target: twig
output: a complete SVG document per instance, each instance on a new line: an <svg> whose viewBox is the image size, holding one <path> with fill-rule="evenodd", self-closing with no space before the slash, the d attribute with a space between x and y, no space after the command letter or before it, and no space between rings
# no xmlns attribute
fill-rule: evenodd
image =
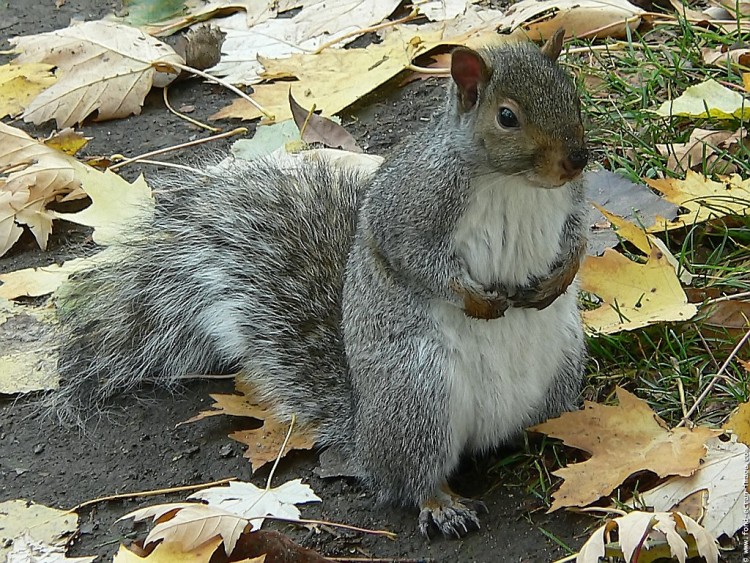
<svg viewBox="0 0 750 563"><path fill-rule="evenodd" d="M578 557L579 553L576 553L569 555L561 559L556 560L552 563L566 563L566 562L575 560Z"/></svg>
<svg viewBox="0 0 750 563"><path fill-rule="evenodd" d="M708 300L704 302L702 306L712 305L713 304L738 299L742 299L750 296L750 291L745 291L747 292L742 292Z"/></svg>
<svg viewBox="0 0 750 563"><path fill-rule="evenodd" d="M222 133L201 139L196 140L148 152L131 158L127 158L108 167L108 170L114 170L135 162L155 156L167 153L172 151L190 147L235 135L247 133L247 128L241 127Z"/></svg>
<svg viewBox="0 0 750 563"><path fill-rule="evenodd" d="M397 534L386 530L373 530L329 521L313 519L296 519L286 518L269 515L264 515L247 518L247 520L268 519L276 521L301 524L312 524L329 526L374 535L384 536L390 539L396 539Z"/></svg>
<svg viewBox="0 0 750 563"><path fill-rule="evenodd" d="M710 357L716 370L720 369L720 366L704 337L698 327L693 322L693 328L694 328L706 351Z"/></svg>
<svg viewBox="0 0 750 563"><path fill-rule="evenodd" d="M422 67L412 64L406 65L406 69L416 73L427 74L450 76L450 68L434 68Z"/></svg>
<svg viewBox="0 0 750 563"><path fill-rule="evenodd" d="M173 493L191 490L198 490L223 484L237 480L233 477L231 477L208 483L194 485L190 485L161 489L129 493L115 494L86 501L68 510L69 513L75 512L85 507L100 503L105 501L136 498L139 497L147 497Z"/></svg>
<svg viewBox="0 0 750 563"><path fill-rule="evenodd" d="M215 77L207 73L189 66L174 62L162 61L158 61L151 64L156 68L173 67L200 76L205 79L221 85L235 93L247 101L262 113L266 117L271 121L275 121L275 116L267 111L259 104L248 95L225 80Z"/></svg>
<svg viewBox="0 0 750 563"><path fill-rule="evenodd" d="M167 108L170 112L183 119L189 122L198 127L214 132L220 132L222 129L205 124L186 115L174 109L169 102L168 97L169 84L162 89L163 95L163 100Z"/></svg>
<svg viewBox="0 0 750 563"><path fill-rule="evenodd" d="M718 380L722 378L723 373L742 347L750 337L750 330L748 330L743 337L734 348L727 359L722 365L717 373L713 376L704 390L695 401L694 403L677 426L678 427L685 425L689 418L697 409L699 405L711 391Z"/></svg>
<svg viewBox="0 0 750 563"><path fill-rule="evenodd" d="M336 44L347 38L354 36L359 36L371 32L377 31L384 28L408 22L419 17L419 12L417 8L414 8L408 15L400 19L386 22L369 27L360 29L347 33L319 46L312 54L320 54L323 50Z"/></svg>
<svg viewBox="0 0 750 563"><path fill-rule="evenodd" d="M616 514L620 516L625 516L629 513L623 510L609 507L585 507L583 508L571 509L572 511L577 512L586 512L584 513L592 512L608 514Z"/></svg>

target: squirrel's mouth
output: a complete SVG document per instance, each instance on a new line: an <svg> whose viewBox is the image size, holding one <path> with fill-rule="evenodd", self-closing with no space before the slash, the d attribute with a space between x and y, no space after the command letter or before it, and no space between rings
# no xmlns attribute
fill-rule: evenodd
<svg viewBox="0 0 750 563"><path fill-rule="evenodd" d="M560 175L553 175L538 173L540 172L534 170L529 172L527 175L527 179L533 184L544 189L554 189L562 187L574 180L578 179L581 175L582 170L576 174L569 177L565 177Z"/></svg>
<svg viewBox="0 0 750 563"><path fill-rule="evenodd" d="M558 188L580 177L588 161L588 150L584 146L566 150L559 146L556 150L548 150L528 176L530 181L544 188Z"/></svg>

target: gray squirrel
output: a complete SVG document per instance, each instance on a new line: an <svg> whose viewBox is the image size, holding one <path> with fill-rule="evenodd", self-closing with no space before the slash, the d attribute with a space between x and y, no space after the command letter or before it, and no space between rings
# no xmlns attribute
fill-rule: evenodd
<svg viewBox="0 0 750 563"><path fill-rule="evenodd" d="M514 439L523 428L576 406L586 354L574 280L585 248L585 200L580 175L588 160L577 92L571 77L556 64L564 38L559 31L541 49L530 43L503 44L477 51L459 46L452 54L452 82L443 112L421 131L404 140L374 174L310 162L291 173L268 159L205 169L201 174L167 173L158 183L161 193L153 218L135 226L117 247L121 257L78 276L60 298L61 314L70 334L59 364L65 381L59 408L101 404L110 395L150 383L175 386L184 376L238 368L282 415L318 426L322 445L342 448L380 500L420 507L419 528L426 534L435 528L447 536L460 536L478 527L482 503L453 494L447 482L464 453L485 451Z"/></svg>

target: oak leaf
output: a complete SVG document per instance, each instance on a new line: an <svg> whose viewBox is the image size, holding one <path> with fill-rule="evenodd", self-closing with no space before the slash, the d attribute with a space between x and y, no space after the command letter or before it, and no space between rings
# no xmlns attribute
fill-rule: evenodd
<svg viewBox="0 0 750 563"><path fill-rule="evenodd" d="M19 55L13 63L44 63L54 65L57 69L58 80L34 99L23 114L23 120L39 124L54 118L59 129L81 122L96 110L98 120L118 118L140 113L145 96L154 85L164 87L176 76L157 72L152 64L158 61L184 64L184 60L170 47L135 28L100 20L73 24L66 28L36 35L17 37L10 40Z"/></svg>
<svg viewBox="0 0 750 563"><path fill-rule="evenodd" d="M646 402L618 387L619 406L607 406L586 401L582 411L565 413L559 417L533 427L530 429L562 440L567 445L591 453L591 459L556 470L554 474L565 480L554 496L551 511L570 506L585 506L609 494L628 477L643 471L651 471L661 477L673 475L690 476L697 470L706 454L706 441L721 432L700 427L691 430L684 428L669 430L665 422L652 411Z"/></svg>

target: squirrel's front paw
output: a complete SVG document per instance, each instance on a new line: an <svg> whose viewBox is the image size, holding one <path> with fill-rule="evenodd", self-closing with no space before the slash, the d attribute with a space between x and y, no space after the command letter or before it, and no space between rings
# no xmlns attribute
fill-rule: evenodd
<svg viewBox="0 0 750 563"><path fill-rule="evenodd" d="M457 280L452 280L450 284L450 288L463 299L463 307L466 315L476 319L491 320L503 317L506 311L510 306L510 302L506 293L502 291L489 291L482 288L477 288L469 284L461 282Z"/></svg>
<svg viewBox="0 0 750 563"><path fill-rule="evenodd" d="M428 537L436 529L447 538L460 538L471 532L480 528L478 512L487 512L486 506L480 501L460 497L452 494L448 495L441 495L422 504L419 516L419 526L421 533Z"/></svg>

